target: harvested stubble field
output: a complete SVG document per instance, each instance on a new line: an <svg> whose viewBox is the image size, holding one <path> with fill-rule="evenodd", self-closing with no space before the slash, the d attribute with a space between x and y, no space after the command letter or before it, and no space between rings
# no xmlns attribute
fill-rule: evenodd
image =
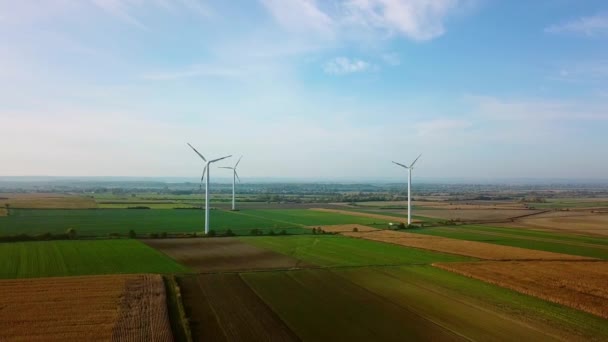
<svg viewBox="0 0 608 342"><path fill-rule="evenodd" d="M241 278L239 274L208 274L206 275L186 276L178 278L185 306L186 313L189 318L193 339L197 341L255 341L259 340L274 341L298 341L298 338L290 329L251 289Z"/></svg>
<svg viewBox="0 0 608 342"><path fill-rule="evenodd" d="M90 341L94 340L117 341L173 341L166 305L165 291L162 277L157 275L132 275L114 276L73 277L0 281L0 324L1 340L20 341Z"/></svg>
<svg viewBox="0 0 608 342"><path fill-rule="evenodd" d="M347 232L341 233L342 235L376 241L448 253L468 256L488 260L594 260L594 258L562 254L536 250L532 250L516 247L497 245L473 241L461 240L453 239L437 236L418 234L385 230L378 230L367 232Z"/></svg>
<svg viewBox="0 0 608 342"><path fill-rule="evenodd" d="M223 237L221 238L196 238L164 239L142 240L148 245L163 252L179 262L198 272L209 272L226 271L272 269L284 269L307 266L307 264L293 258L245 243L236 238Z"/></svg>
<svg viewBox="0 0 608 342"><path fill-rule="evenodd" d="M527 228L552 231L557 231L581 234L604 236L608 236L608 214L602 213L592 213L589 211L584 212L578 211L556 211L519 219L514 223L505 225L505 226Z"/></svg>
<svg viewBox="0 0 608 342"><path fill-rule="evenodd" d="M5 208L0 208L0 217L5 216L9 215L8 214L8 210Z"/></svg>
<svg viewBox="0 0 608 342"><path fill-rule="evenodd" d="M0 206L4 207L7 203L12 208L46 209L82 209L97 208L97 202L92 198L73 195L46 193L0 193Z"/></svg>
<svg viewBox="0 0 608 342"><path fill-rule="evenodd" d="M587 312L608 319L608 262L565 262L561 261L541 262L490 262L435 264L435 266L504 287Z"/></svg>

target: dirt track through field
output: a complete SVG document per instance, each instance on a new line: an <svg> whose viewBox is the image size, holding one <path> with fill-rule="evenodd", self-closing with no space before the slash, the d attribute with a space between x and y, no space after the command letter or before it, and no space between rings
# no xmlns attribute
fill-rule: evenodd
<svg viewBox="0 0 608 342"><path fill-rule="evenodd" d="M112 275L110 276L99 276L4 280L0 281L0 340L21 341L89 341L93 340L118 341L173 341L167 310L163 280L160 275Z"/></svg>
<svg viewBox="0 0 608 342"><path fill-rule="evenodd" d="M359 232L345 232L340 234L347 236L372 240L406 246L448 253L469 256L489 260L595 260L597 259L586 257L569 255L521 248L508 246L504 246L472 241L460 240L436 236L386 230L375 230L377 231Z"/></svg>
<svg viewBox="0 0 608 342"><path fill-rule="evenodd" d="M391 216L384 215L371 213L359 212L354 211L333 209L319 208L311 208L310 210L340 214L360 217L373 218L385 221L398 223L399 222L407 222L407 218L403 217ZM423 222L418 220L412 220L413 223L418 223Z"/></svg>
<svg viewBox="0 0 608 342"><path fill-rule="evenodd" d="M447 263L435 264L434 266L524 293L590 313L608 319L608 262L569 262L561 261L539 262L521 262L514 261L506 262Z"/></svg>
<svg viewBox="0 0 608 342"><path fill-rule="evenodd" d="M181 277L179 281L187 313L190 319L193 337L197 341L253 341L257 340L276 341L298 341L299 339L279 317L253 291L241 278L239 274L205 274L207 275L189 276Z"/></svg>
<svg viewBox="0 0 608 342"><path fill-rule="evenodd" d="M186 266L198 272L214 272L271 269L287 269L307 266L307 264L288 256L263 249L245 243L236 238L223 237L219 238L196 238L141 240L146 244L161 251Z"/></svg>

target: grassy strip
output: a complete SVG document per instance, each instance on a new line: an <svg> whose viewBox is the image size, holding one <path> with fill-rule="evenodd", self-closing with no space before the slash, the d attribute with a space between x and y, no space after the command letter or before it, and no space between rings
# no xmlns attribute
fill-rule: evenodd
<svg viewBox="0 0 608 342"><path fill-rule="evenodd" d="M373 241L337 236L309 236L261 237L247 237L239 238L244 242L290 256L308 263L324 266L353 266L362 265L417 264L440 262L473 261L473 258L465 257L382 243Z"/></svg>
<svg viewBox="0 0 608 342"><path fill-rule="evenodd" d="M163 277L167 295L167 301L169 316L173 334L174 340L180 342L191 342L193 341L188 319L184 310L180 288L174 276L171 275Z"/></svg>
<svg viewBox="0 0 608 342"><path fill-rule="evenodd" d="M608 259L608 249L602 244L595 247L591 245L578 245L576 239L566 240L558 234L546 233L538 233L533 235L513 229L511 229L506 232L492 228L488 229L483 226L459 226L455 227L431 228L411 230L411 232L421 234L437 236L462 240L476 241L500 245L517 247L566 254L584 256L604 259ZM491 235L495 232L503 235ZM581 243L590 243L586 242L581 241ZM593 239L597 241L601 239Z"/></svg>

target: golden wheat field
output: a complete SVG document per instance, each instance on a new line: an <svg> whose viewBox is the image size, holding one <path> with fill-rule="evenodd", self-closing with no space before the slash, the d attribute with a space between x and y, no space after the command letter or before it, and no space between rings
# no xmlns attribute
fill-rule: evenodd
<svg viewBox="0 0 608 342"><path fill-rule="evenodd" d="M107 341L173 341L168 315L163 280L160 275L111 275L109 276L97 276L4 280L0 281L0 324L1 340L20 341L90 341L94 340Z"/></svg>

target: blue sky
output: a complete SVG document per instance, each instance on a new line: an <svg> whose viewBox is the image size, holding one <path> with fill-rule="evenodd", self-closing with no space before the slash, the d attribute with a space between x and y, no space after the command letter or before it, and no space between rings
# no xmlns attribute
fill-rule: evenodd
<svg viewBox="0 0 608 342"><path fill-rule="evenodd" d="M251 0L234 1L190 0L66 0L22 1L0 0L0 134L2 141L0 175L135 176L196 176L201 165L184 143L189 141L210 158L226 154L243 155L242 177L300 177L340 179L401 177L403 172L389 161L407 162L422 153L417 172L421 177L486 179L491 178L607 178L608 162L608 5L605 1L545 0L532 1L450 0Z"/></svg>

